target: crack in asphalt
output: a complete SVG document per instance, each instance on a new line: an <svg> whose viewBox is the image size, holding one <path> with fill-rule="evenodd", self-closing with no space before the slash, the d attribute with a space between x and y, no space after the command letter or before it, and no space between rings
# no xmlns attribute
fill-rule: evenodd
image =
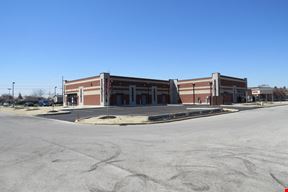
<svg viewBox="0 0 288 192"><path fill-rule="evenodd" d="M288 186L285 186L287 185L283 183L285 182L283 182L279 179L272 173L270 173L270 175L273 179L274 180L283 187L286 188L288 187Z"/></svg>
<svg viewBox="0 0 288 192"><path fill-rule="evenodd" d="M112 165L110 164L118 161L116 160L115 159L120 156L121 152L121 148L120 150L119 146L113 145L117 148L115 153L111 156L94 164L93 164L87 172L91 172L96 170L99 166L99 165L104 164L108 164Z"/></svg>
<svg viewBox="0 0 288 192"><path fill-rule="evenodd" d="M112 164L110 163L115 161L113 161L109 162L109 160L103 161L102 159L102 161L98 159L94 156L89 154L78 151L74 149L58 143L50 141L46 139L36 137L36 138L41 140L42 141L65 149L87 157L96 161L104 163L119 169L128 173L130 175L125 177L121 180L116 183L112 192L116 192L119 188L120 184L126 179L124 178L137 177L144 178L146 182L147 181L150 181L156 184L171 190L171 189L178 192L189 192L189 190L187 190L181 187L176 187L170 184L168 184L162 181L152 178L147 175L138 173L134 171ZM102 190L97 188L89 188L89 191L92 192L110 192L108 191ZM111 158L112 161L115 158ZM114 144L114 146L118 146L116 145ZM118 152L117 154L114 154L117 156Z"/></svg>

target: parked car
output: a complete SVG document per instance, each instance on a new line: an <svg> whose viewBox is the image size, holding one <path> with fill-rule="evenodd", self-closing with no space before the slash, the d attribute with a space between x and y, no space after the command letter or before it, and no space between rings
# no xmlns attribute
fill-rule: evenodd
<svg viewBox="0 0 288 192"><path fill-rule="evenodd" d="M6 107L10 106L10 103L6 102L5 103L4 101L3 106Z"/></svg>
<svg viewBox="0 0 288 192"><path fill-rule="evenodd" d="M33 107L35 104L32 102L27 102L23 105L26 107Z"/></svg>
<svg viewBox="0 0 288 192"><path fill-rule="evenodd" d="M43 99L41 100L39 100L38 103L39 106L52 106L53 102L52 104L52 101Z"/></svg>

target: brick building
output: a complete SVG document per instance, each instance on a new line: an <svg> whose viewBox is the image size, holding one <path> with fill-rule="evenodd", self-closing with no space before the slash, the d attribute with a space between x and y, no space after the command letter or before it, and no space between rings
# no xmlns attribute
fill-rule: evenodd
<svg viewBox="0 0 288 192"><path fill-rule="evenodd" d="M253 97L252 101L274 101L274 89L272 87L266 86L258 86L260 87L255 87L248 89L250 90L249 93L250 93L249 95Z"/></svg>
<svg viewBox="0 0 288 192"><path fill-rule="evenodd" d="M177 84L178 88L180 103L187 104L210 104L210 103L214 105L225 104L237 103L245 101L246 97L247 87L247 78L242 79L228 76L224 76L219 73L213 73L211 77L202 78L196 79L183 80L179 80Z"/></svg>
<svg viewBox="0 0 288 192"><path fill-rule="evenodd" d="M69 81L65 81L64 86L64 105L69 105L67 106L76 105L81 105L79 106L86 105L99 105L101 104L100 100L101 92L100 80L100 76L94 76L96 77L92 77L75 80Z"/></svg>
<svg viewBox="0 0 288 192"><path fill-rule="evenodd" d="M247 79L242 79L220 75L220 73L213 73L211 77L197 79L183 80L163 80L140 78L132 77L114 76L107 73L102 73L98 76L69 81L65 81L64 87L64 105L69 106L73 105L82 106L102 106L117 105L115 106L128 105L132 106L139 105L159 105L183 103L184 104L215 104L217 105L225 103L239 102L245 97L247 88Z"/></svg>
<svg viewBox="0 0 288 192"><path fill-rule="evenodd" d="M173 95L170 90L174 90L170 84L172 84L175 82L171 80L163 80L149 79L130 77L117 76L113 76L108 73L102 73L98 76L70 81L65 81L65 94L64 101L65 105L76 105L80 106L87 105L101 105L99 106L115 105L119 106L124 105L128 105L132 106L137 105L153 105L173 103L171 100L170 95Z"/></svg>

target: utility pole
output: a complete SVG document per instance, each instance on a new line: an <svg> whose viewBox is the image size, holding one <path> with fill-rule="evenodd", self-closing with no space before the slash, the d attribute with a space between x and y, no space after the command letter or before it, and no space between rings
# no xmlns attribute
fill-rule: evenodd
<svg viewBox="0 0 288 192"><path fill-rule="evenodd" d="M13 108L15 107L14 93L14 90L15 82L12 82L12 96Z"/></svg>
<svg viewBox="0 0 288 192"><path fill-rule="evenodd" d="M192 84L193 88L193 104L195 105L196 100L195 89L195 83ZM210 101L210 103L211 103L211 102Z"/></svg>
<svg viewBox="0 0 288 192"><path fill-rule="evenodd" d="M63 107L65 103L64 100L65 96L64 83L64 76L62 76L62 105Z"/></svg>
<svg viewBox="0 0 288 192"><path fill-rule="evenodd" d="M57 91L56 93L57 89L57 86L54 87L54 92L53 105L53 111L55 111L55 103L56 97Z"/></svg>
<svg viewBox="0 0 288 192"><path fill-rule="evenodd" d="M214 105L213 98L213 94L212 89L213 83L211 82L209 83L210 89L210 106L212 106L212 101L213 103ZM216 101L217 102L217 98ZM218 104L219 103L217 103L217 104Z"/></svg>
<svg viewBox="0 0 288 192"><path fill-rule="evenodd" d="M54 97L56 97L57 93L57 86L55 86L54 89Z"/></svg>

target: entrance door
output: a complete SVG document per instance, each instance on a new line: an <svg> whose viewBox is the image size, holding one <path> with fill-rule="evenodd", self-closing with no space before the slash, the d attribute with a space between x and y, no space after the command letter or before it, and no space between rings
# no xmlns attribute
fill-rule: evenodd
<svg viewBox="0 0 288 192"><path fill-rule="evenodd" d="M134 84L133 86L129 86L129 105L133 106L136 105L136 87Z"/></svg>
<svg viewBox="0 0 288 192"><path fill-rule="evenodd" d="M123 104L122 100L123 102L122 95L117 95L116 98L116 105L120 106L121 105Z"/></svg>
<svg viewBox="0 0 288 192"><path fill-rule="evenodd" d="M77 106L78 105L77 94L77 93L73 94L68 94L67 97L67 105L70 106Z"/></svg>
<svg viewBox="0 0 288 192"><path fill-rule="evenodd" d="M146 95L142 95L141 98L141 103L142 105L146 105L147 103L147 99Z"/></svg>
<svg viewBox="0 0 288 192"><path fill-rule="evenodd" d="M163 105L167 104L166 97L166 95L162 95L162 104L165 104Z"/></svg>

